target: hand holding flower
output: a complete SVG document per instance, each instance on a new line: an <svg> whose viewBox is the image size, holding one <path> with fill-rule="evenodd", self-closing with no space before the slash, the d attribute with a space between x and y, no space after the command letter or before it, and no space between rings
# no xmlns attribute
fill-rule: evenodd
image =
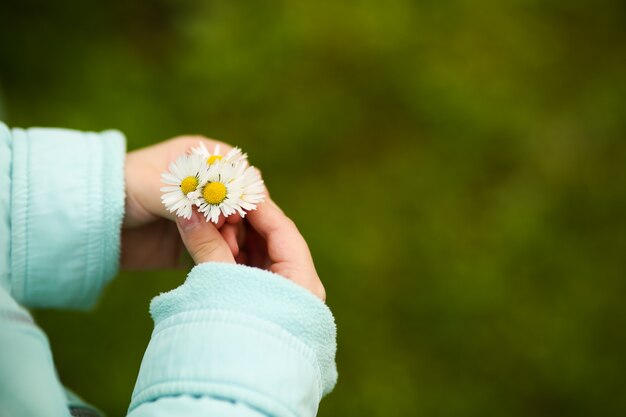
<svg viewBox="0 0 626 417"><path fill-rule="evenodd" d="M293 221L289 219L275 203L267 197L265 202L258 204L256 210L249 212L245 219L236 223L228 221L218 230L215 225L205 221L202 215L194 208L190 218L178 217L177 222L183 242L196 263L217 262L236 263L268 270L282 276L307 289L324 301L326 296L324 287L316 271L309 248Z"/></svg>
<svg viewBox="0 0 626 417"><path fill-rule="evenodd" d="M175 214L168 211L161 201L161 183L160 174L168 169L169 164L179 156L200 143L211 149L218 145L229 151L229 145L199 136L182 136L131 152L127 154L125 166L126 198L122 235L121 267L127 269L177 268L183 247L178 231L174 222ZM218 221L219 227L224 221Z"/></svg>

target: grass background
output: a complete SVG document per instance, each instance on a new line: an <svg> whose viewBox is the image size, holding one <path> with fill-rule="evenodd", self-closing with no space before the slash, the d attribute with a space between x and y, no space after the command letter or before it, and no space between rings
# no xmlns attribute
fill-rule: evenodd
<svg viewBox="0 0 626 417"><path fill-rule="evenodd" d="M185 133L201 133L242 146L261 169L275 198L297 223L310 244L339 327L339 386L321 403L320 416L366 415L371 416L623 416L626 411L626 310L623 305L626 293L626 4L618 0L332 1L319 0L236 2L157 0L20 1L2 2L0 9L0 76L7 121L11 126L59 126L88 130L116 128L126 133L130 150ZM124 415L152 326L146 308L151 297L183 282L183 273L165 271L154 273L122 273L107 290L99 306L91 313L41 311L35 316L50 338L62 381L112 416Z"/></svg>

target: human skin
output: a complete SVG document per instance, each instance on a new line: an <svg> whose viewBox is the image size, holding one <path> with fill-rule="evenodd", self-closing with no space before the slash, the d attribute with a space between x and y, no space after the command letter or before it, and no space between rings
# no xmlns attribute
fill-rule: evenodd
<svg viewBox="0 0 626 417"><path fill-rule="evenodd" d="M295 225L271 199L267 190L265 202L257 204L257 209L249 212L243 220L238 214L226 218L221 217L217 225L210 223L194 208L191 219L176 218L173 213L168 212L161 202L161 173L166 171L171 162L201 141L211 151L217 143L224 153L232 147L225 143L199 136L182 136L128 153L125 166L126 202L122 233L122 250L121 263L123 269L150 269L179 267L179 259L184 244L196 264L207 262L236 263L265 269L282 276L307 289L325 301L325 291L317 273L307 244Z"/></svg>

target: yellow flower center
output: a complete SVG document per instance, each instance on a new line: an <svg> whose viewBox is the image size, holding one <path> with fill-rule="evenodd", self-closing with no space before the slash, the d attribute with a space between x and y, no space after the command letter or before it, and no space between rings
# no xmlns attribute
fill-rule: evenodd
<svg viewBox="0 0 626 417"><path fill-rule="evenodd" d="M206 159L209 166L210 165L217 161L221 161L223 157L220 155L213 155Z"/></svg>
<svg viewBox="0 0 626 417"><path fill-rule="evenodd" d="M227 191L226 187L223 183L219 182L212 182L207 184L204 188L203 193L204 198L207 203L216 205L221 203L226 197Z"/></svg>
<svg viewBox="0 0 626 417"><path fill-rule="evenodd" d="M198 180L197 178L192 176L188 176L181 181L181 185L180 186L181 190L185 195L196 190L198 185Z"/></svg>

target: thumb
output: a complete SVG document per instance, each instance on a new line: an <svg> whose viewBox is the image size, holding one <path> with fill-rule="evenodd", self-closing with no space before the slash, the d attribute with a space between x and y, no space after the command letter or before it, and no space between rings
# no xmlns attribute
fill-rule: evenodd
<svg viewBox="0 0 626 417"><path fill-rule="evenodd" d="M177 216L176 221L183 243L194 260L196 264L207 262L217 262L236 263L227 243L222 236L217 228L213 224L206 221L203 215L193 208L191 219L187 219Z"/></svg>

